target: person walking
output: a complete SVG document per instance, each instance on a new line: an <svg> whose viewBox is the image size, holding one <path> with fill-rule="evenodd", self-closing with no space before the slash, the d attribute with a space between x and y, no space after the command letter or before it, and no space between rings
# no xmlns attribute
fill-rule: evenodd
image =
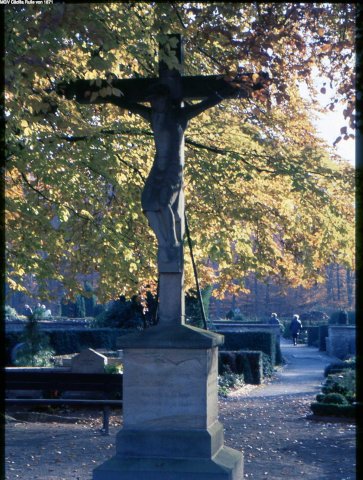
<svg viewBox="0 0 363 480"><path fill-rule="evenodd" d="M279 330L277 335L278 339L279 341L281 333L283 333L283 325L279 319L278 318L276 313L271 313L271 316L268 322L270 325L274 325L279 326Z"/></svg>
<svg viewBox="0 0 363 480"><path fill-rule="evenodd" d="M281 326L281 323L279 319L278 318L276 313L271 313L271 316L269 320L269 324L273 324Z"/></svg>
<svg viewBox="0 0 363 480"><path fill-rule="evenodd" d="M28 304L25 304L24 307L24 313L26 317L31 317L33 313L32 309L31 308Z"/></svg>
<svg viewBox="0 0 363 480"><path fill-rule="evenodd" d="M298 336L302 329L302 324L299 318L299 315L295 314L290 324L290 332L292 337L293 345L296 346L297 344Z"/></svg>

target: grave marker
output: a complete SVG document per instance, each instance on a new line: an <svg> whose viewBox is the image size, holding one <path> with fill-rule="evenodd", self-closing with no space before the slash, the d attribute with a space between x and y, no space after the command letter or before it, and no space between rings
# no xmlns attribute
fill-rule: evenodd
<svg viewBox="0 0 363 480"><path fill-rule="evenodd" d="M101 354L90 348L83 350L77 355L72 358L71 363L71 373L104 373L104 368L107 363L107 357Z"/></svg>

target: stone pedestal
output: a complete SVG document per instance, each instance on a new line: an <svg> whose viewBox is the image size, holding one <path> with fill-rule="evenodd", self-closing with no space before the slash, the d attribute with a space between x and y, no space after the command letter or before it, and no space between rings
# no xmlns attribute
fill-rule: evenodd
<svg viewBox="0 0 363 480"><path fill-rule="evenodd" d="M223 426L218 420L218 345L223 342L223 336L195 328L179 325L164 327L154 327L145 332L122 338L122 347L124 352L123 409L124 426L117 436L117 455L94 470L93 480L243 480L242 453L224 446Z"/></svg>

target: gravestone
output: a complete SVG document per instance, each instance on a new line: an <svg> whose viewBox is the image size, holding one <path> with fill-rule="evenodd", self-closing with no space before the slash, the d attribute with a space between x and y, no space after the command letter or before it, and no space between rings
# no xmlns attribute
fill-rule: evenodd
<svg viewBox="0 0 363 480"><path fill-rule="evenodd" d="M25 342L20 342L22 343L18 343L12 348L11 353L11 364L14 365L15 365L15 363L19 354L21 355L22 351L23 351L26 344Z"/></svg>
<svg viewBox="0 0 363 480"><path fill-rule="evenodd" d="M188 121L227 98L239 97L248 98L252 93L265 87L266 76L253 73L244 73L232 82L219 75L188 77L182 76L183 62L181 35L167 35L160 44L159 78L111 79L93 81L81 80L59 86L58 92L83 104L100 103L111 103L142 117L149 122L153 133L156 152L153 165L142 192L141 206L158 241L157 263L159 276L159 292L158 325L136 334L121 337L119 345L123 350L123 428L117 436L116 455L94 470L93 480L243 480L243 460L242 453L224 446L223 427L218 420L218 386L217 382L218 348L223 342L224 336L185 325L183 241L184 233L184 136ZM199 99L200 103L189 103Z"/></svg>
<svg viewBox="0 0 363 480"><path fill-rule="evenodd" d="M82 351L71 360L71 373L104 373L104 368L108 361L107 357L101 354L90 348L89 348Z"/></svg>

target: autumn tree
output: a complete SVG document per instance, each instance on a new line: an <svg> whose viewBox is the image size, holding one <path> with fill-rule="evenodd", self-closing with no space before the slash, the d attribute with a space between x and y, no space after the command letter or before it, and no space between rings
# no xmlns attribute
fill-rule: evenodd
<svg viewBox="0 0 363 480"><path fill-rule="evenodd" d="M81 105L59 96L56 87L59 82L80 79L108 80L108 86L100 94L122 96L122 92L112 86L112 79L156 76L158 42L168 32L182 33L185 41L185 74L219 74L228 79L247 71L268 73L271 80L269 94L225 102L194 119L187 130L185 180L186 208L202 287L218 283L220 292L243 290L245 277L252 271L260 280L268 276L295 286L307 286L324 279L325 266L333 262L353 269L354 234L353 170L316 136L310 114L317 109L314 71L328 80L325 89L328 108L334 109L338 101L345 104L343 123L337 127L337 135L348 139L354 127L354 73L353 62L354 4L226 3L133 3L98 3L8 7L5 12L5 109L7 150L6 180L8 284L12 290L25 290L23 279L30 273L36 277L44 296L47 292L47 280L54 279L63 282L71 296L82 290L82 274L98 273L97 298L105 300L156 287L156 242L141 211L140 195L154 156L152 132L145 121L113 105ZM194 285L191 266L187 257L186 288ZM308 86L312 98L303 98L300 91L302 83ZM335 90L334 98L329 98L330 86Z"/></svg>

